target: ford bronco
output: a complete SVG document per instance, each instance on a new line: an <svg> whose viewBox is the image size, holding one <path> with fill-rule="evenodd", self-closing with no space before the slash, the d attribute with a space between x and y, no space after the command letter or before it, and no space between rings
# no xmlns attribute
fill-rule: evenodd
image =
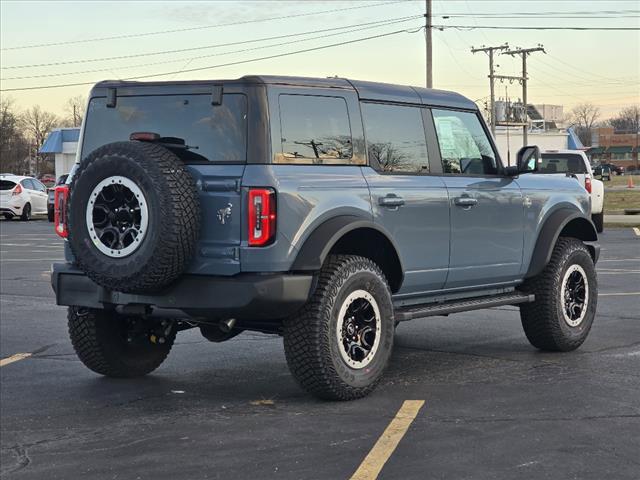
<svg viewBox="0 0 640 480"><path fill-rule="evenodd" d="M587 192L573 177L534 175L541 157L537 147L525 147L518 153L517 167L505 167L475 103L453 92L333 78L327 79L251 76L229 81L151 82L105 81L91 89L76 165L65 184L55 191L55 230L64 237L66 262L52 265L52 282L58 304L67 306L70 338L80 360L93 371L110 377L135 377L150 373L164 361L179 331L197 327L208 341L225 342L247 329L282 336L288 365L298 384L323 399L350 400L372 392L390 359L397 322L505 305L518 305L525 336L535 348L550 351L573 351L585 341L594 320L597 298L595 263L600 255Z"/></svg>

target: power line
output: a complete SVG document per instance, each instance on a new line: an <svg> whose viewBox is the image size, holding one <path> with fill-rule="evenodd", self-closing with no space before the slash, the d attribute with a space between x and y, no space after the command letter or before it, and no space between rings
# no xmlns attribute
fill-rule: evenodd
<svg viewBox="0 0 640 480"><path fill-rule="evenodd" d="M243 49L198 56L194 57L177 59L118 67L114 70L132 69L171 63L184 62L190 62L201 59L259 50L288 45L303 42L327 38L327 35L317 36L272 44ZM96 73L108 71L114 71L113 67L109 68L104 68L89 70L48 74L0 78L1 81L20 80L38 78L44 78L75 75L79 75L87 73ZM401 23L396 21L387 23L383 25L378 25L342 31L328 36L330 37L353 33L398 23ZM422 18L421 15L416 18Z"/></svg>
<svg viewBox="0 0 640 480"><path fill-rule="evenodd" d="M347 41L315 47L290 52L255 58L202 67L187 69L183 69L175 71L158 73L128 77L122 80L137 80L147 78L173 75L206 70L260 61L315 51L340 46L386 37L403 33L417 33L425 27L420 27L413 30L405 29ZM0 92L35 90L90 85L96 82L78 82L74 83L40 86L5 89L0 89Z"/></svg>
<svg viewBox="0 0 640 480"><path fill-rule="evenodd" d="M481 26L465 25L434 25L433 27L441 30L454 28L457 29L467 30L484 29L507 30L566 30L589 31L639 31L640 27L583 27L567 26L563 27L555 26L491 26L485 25Z"/></svg>
<svg viewBox="0 0 640 480"><path fill-rule="evenodd" d="M283 16L233 22L227 23L167 30L102 37L89 38L89 39L63 41L2 48L1 50L15 50L56 46L105 41L109 40L126 39L183 32L188 32L207 29L272 21L310 16L360 9L377 7L400 3L404 0L395 0L395 1L366 5L355 6L314 12L287 15Z"/></svg>
<svg viewBox="0 0 640 480"><path fill-rule="evenodd" d="M92 63L106 61L127 59L131 58L155 56L168 54L202 50L222 47L240 45L265 41L281 39L333 31L362 26L381 26L413 20L418 18L422 18L422 15L413 15L372 22L360 23L338 27L274 36L266 37L255 39L232 42L179 49L148 52L116 56L62 61L37 64L29 64L1 67L2 70L19 69L54 66L83 63Z"/></svg>

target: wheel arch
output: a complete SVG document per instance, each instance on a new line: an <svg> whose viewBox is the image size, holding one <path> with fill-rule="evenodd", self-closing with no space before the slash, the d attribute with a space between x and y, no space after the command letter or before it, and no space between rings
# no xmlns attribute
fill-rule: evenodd
<svg viewBox="0 0 640 480"><path fill-rule="evenodd" d="M550 261L553 249L559 237L563 236L576 238L585 242L593 242L598 240L597 232L595 227L591 220L587 218L580 212L576 210L567 208L562 208L550 214L540 230L525 278L529 278L538 275ZM599 253L599 246L587 244L587 247L595 263L597 261Z"/></svg>
<svg viewBox="0 0 640 480"><path fill-rule="evenodd" d="M369 258L378 264L387 278L393 293L399 290L403 280L404 272L396 244L391 237L381 226L357 216L347 215L341 215L330 219L318 226L309 236L300 249L292 266L293 271L316 271L320 270L327 256L333 253L360 255Z"/></svg>

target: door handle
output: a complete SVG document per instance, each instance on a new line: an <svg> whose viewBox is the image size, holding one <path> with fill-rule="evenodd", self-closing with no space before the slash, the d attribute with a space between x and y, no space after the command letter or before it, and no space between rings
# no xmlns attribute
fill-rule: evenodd
<svg viewBox="0 0 640 480"><path fill-rule="evenodd" d="M472 207L476 205L477 205L478 201L477 199L470 197L458 197L454 199L454 204L458 206L465 207Z"/></svg>
<svg viewBox="0 0 640 480"><path fill-rule="evenodd" d="M389 194L384 197L380 197L378 200L379 205L382 206L392 208L397 208L405 204L405 200L401 197L394 194Z"/></svg>

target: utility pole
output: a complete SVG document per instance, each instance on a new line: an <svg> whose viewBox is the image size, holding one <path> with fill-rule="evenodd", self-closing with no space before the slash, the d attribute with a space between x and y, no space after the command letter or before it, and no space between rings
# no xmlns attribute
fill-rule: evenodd
<svg viewBox="0 0 640 480"><path fill-rule="evenodd" d="M525 111L525 115L524 119L525 123L523 127L523 146L527 146L528 140L528 128L527 115L528 111L527 86L527 57L532 53L540 51L546 53L543 46L539 45L538 47L526 49L519 49L511 50L501 53L513 56L516 55L521 55L522 59L522 98Z"/></svg>
<svg viewBox="0 0 640 480"><path fill-rule="evenodd" d="M425 16L425 27L426 49L426 84L427 88L433 88L432 75L432 0L425 0L425 5L426 9Z"/></svg>
<svg viewBox="0 0 640 480"><path fill-rule="evenodd" d="M487 53L489 57L489 68L490 90L490 120L491 134L495 137L496 118L495 101L495 80L494 57L494 51L505 50L509 48L507 44L495 47L487 47L483 46L480 48L472 48L471 53L483 52Z"/></svg>

